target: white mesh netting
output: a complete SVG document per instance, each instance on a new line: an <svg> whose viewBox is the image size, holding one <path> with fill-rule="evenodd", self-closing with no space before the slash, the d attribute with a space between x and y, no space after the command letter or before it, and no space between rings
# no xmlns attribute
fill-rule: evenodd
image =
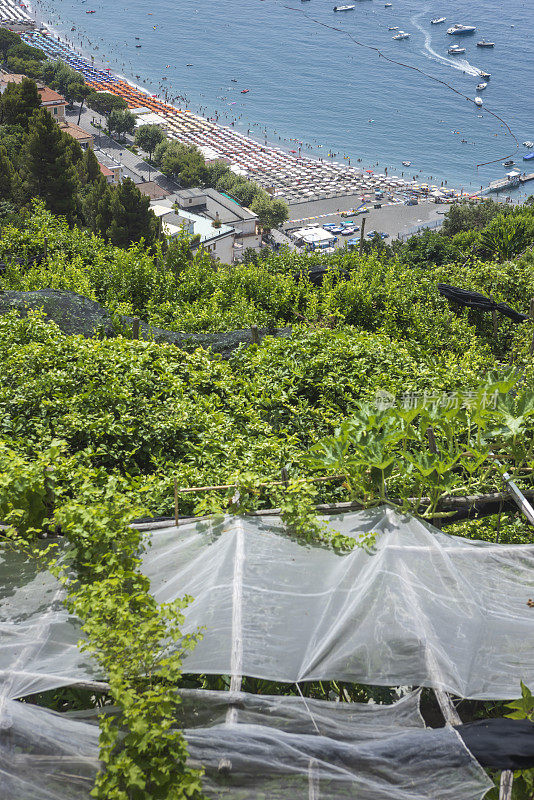
<svg viewBox="0 0 534 800"><path fill-rule="evenodd" d="M235 800L328 800L357 797L363 800L450 800L480 800L492 784L452 728L435 730L425 729L418 711L418 695L411 695L391 706L347 704L274 696L253 696L242 693L182 691L183 702L177 723L185 728L191 762L205 768L203 783L207 798ZM97 767L97 728L92 724L95 714L84 714L77 720L17 701L6 701L0 723L0 797L21 800L88 800ZM234 723L227 723L230 704L238 710Z"/></svg>
<svg viewBox="0 0 534 800"><path fill-rule="evenodd" d="M376 551L371 554L359 549L343 557L321 547L306 547L285 536L278 519L271 517L229 517L221 521L201 520L180 526L152 530L143 566L159 602L189 594L195 599L186 612L186 630L203 629L204 637L183 664L186 672L243 675L285 682L333 679L383 685L430 686L470 698L507 699L518 696L520 680L534 684L534 611L526 603L534 594L534 547L497 545L451 537L419 521L385 508L327 518L328 525L348 535L377 531ZM85 679L101 678L75 646L79 633L76 620L70 619L61 605L61 594L51 577L36 574L21 556L5 552L0 563L0 585L4 587L0 603L0 696L16 697Z"/></svg>

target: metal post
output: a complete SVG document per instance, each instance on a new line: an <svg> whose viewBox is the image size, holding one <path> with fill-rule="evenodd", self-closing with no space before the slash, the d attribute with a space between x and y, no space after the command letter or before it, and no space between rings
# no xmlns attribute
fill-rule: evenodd
<svg viewBox="0 0 534 800"><path fill-rule="evenodd" d="M363 217L361 221L360 243L359 246L359 255L361 256L363 252L364 236L365 226L367 217Z"/></svg>
<svg viewBox="0 0 534 800"><path fill-rule="evenodd" d="M179 515L178 492L178 486L176 477L174 477L174 512L175 526L178 527L179 525Z"/></svg>
<svg viewBox="0 0 534 800"><path fill-rule="evenodd" d="M251 327L252 343L254 344L258 344L260 343L260 339L257 325L252 325Z"/></svg>

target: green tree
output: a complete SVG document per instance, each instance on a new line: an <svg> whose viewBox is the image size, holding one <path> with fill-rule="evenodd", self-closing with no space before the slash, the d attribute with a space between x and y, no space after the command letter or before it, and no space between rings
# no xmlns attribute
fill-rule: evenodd
<svg viewBox="0 0 534 800"><path fill-rule="evenodd" d="M133 243L144 239L147 244L151 244L155 241L158 230L158 221L149 206L149 198L142 195L131 179L126 178L113 190L111 204L112 221L107 231L107 236L114 245L126 247Z"/></svg>
<svg viewBox="0 0 534 800"><path fill-rule="evenodd" d="M11 56L11 53L7 60L7 68L11 73L18 74L23 74L34 80L40 79L42 70L42 65L40 61L34 60L29 60Z"/></svg>
<svg viewBox="0 0 534 800"><path fill-rule="evenodd" d="M19 84L9 83L1 98L1 103L0 107L2 123L9 125L20 125L27 131L30 118L33 112L41 107L41 99L35 82L26 78Z"/></svg>
<svg viewBox="0 0 534 800"><path fill-rule="evenodd" d="M114 131L118 134L120 139L122 134L128 133L132 134L135 129L135 116L127 109L122 110L112 110L108 118L108 128L110 132Z"/></svg>
<svg viewBox="0 0 534 800"><path fill-rule="evenodd" d="M24 190L28 197L41 197L45 202L47 207L54 213L65 215L72 222L76 216L77 206L77 194L79 187L79 179L72 159L70 143L50 114L44 110L39 110L31 119L28 136L22 155Z"/></svg>
<svg viewBox="0 0 534 800"><path fill-rule="evenodd" d="M504 213L510 213L511 209L503 205L488 198L481 202L466 201L452 205L444 219L442 231L446 236L452 236L463 231L478 230L483 228L495 217Z"/></svg>
<svg viewBox="0 0 534 800"><path fill-rule="evenodd" d="M198 148L175 141L162 141L156 148L154 158L163 174L176 177L182 186L186 187L204 185L206 165L203 157Z"/></svg>
<svg viewBox="0 0 534 800"><path fill-rule="evenodd" d="M8 51L20 43L20 38L18 35L4 27L0 27L0 60L5 61Z"/></svg>
<svg viewBox="0 0 534 800"><path fill-rule="evenodd" d="M94 93L93 89L85 84L76 83L78 84L74 84L75 88L73 92L73 98L75 101L80 103L79 112L77 123L78 125L80 123L83 107L88 97Z"/></svg>
<svg viewBox="0 0 534 800"><path fill-rule="evenodd" d="M95 233L106 236L113 219L111 210L112 196L112 188L101 173L88 187L82 199L82 214L85 224Z"/></svg>
<svg viewBox="0 0 534 800"><path fill-rule="evenodd" d="M263 196L257 196L251 205L251 210L258 215L258 220L264 229L278 228L288 217L288 207L283 201L277 200L270 200L266 194Z"/></svg>
<svg viewBox="0 0 534 800"><path fill-rule="evenodd" d="M483 257L491 258L501 261L509 259L522 252L531 241L527 233L527 228L524 220L519 217L511 218L501 215L493 220L493 222L482 231L480 239L479 250Z"/></svg>
<svg viewBox="0 0 534 800"><path fill-rule="evenodd" d="M43 61L47 59L46 54L38 48L27 45L19 39L18 43L9 48L7 52L7 58L18 58L27 61L31 60L36 61Z"/></svg>
<svg viewBox="0 0 534 800"><path fill-rule="evenodd" d="M0 146L0 200L9 200L12 198L14 174L13 167L5 149Z"/></svg>
<svg viewBox="0 0 534 800"><path fill-rule="evenodd" d="M92 184L99 180L102 175L98 161L92 148L88 147L83 154L83 167L85 183L89 183Z"/></svg>
<svg viewBox="0 0 534 800"><path fill-rule="evenodd" d="M160 126L153 124L139 126L135 133L135 144L149 154L149 160L152 161L152 156L157 145L164 141L166 137Z"/></svg>
<svg viewBox="0 0 534 800"><path fill-rule="evenodd" d="M122 98L111 93L103 92L95 92L87 98L86 102L89 108L90 108L100 115L105 117L109 129L109 117L112 111L127 109L127 102Z"/></svg>

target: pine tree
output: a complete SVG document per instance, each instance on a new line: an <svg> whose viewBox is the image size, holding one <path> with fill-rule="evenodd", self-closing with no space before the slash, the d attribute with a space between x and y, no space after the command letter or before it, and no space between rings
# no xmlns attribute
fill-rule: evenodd
<svg viewBox="0 0 534 800"><path fill-rule="evenodd" d="M30 125L28 137L22 155L22 162L24 174L24 187L27 197L41 197L53 213L65 215L71 222L77 215L79 181L71 154L72 149L66 135L62 131L47 111L41 110L33 115Z"/></svg>
<svg viewBox="0 0 534 800"><path fill-rule="evenodd" d="M20 125L27 130L33 112L40 108L41 103L41 99L35 82L26 78L19 84L9 83L1 98L0 107L1 115L1 120L4 124L11 125Z"/></svg>
<svg viewBox="0 0 534 800"><path fill-rule="evenodd" d="M88 184L82 202L82 213L85 224L94 232L105 236L112 221L111 207L112 191L110 186L99 171L99 176L91 183Z"/></svg>
<svg viewBox="0 0 534 800"><path fill-rule="evenodd" d="M13 194L13 187L14 171L10 160L4 148L0 147L0 200L8 200L12 198Z"/></svg>
<svg viewBox="0 0 534 800"><path fill-rule="evenodd" d="M152 244L157 236L158 226L158 221L149 207L149 198L142 195L131 179L125 178L113 192L111 204L112 221L107 233L108 237L113 244L124 247L143 238L147 244Z"/></svg>
<svg viewBox="0 0 534 800"><path fill-rule="evenodd" d="M92 184L96 182L102 175L98 161L91 147L88 147L84 153L83 157L84 173L86 183Z"/></svg>

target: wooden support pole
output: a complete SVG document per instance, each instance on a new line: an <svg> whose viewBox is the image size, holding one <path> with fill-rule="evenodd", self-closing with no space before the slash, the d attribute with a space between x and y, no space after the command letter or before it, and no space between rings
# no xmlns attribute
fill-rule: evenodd
<svg viewBox="0 0 534 800"><path fill-rule="evenodd" d="M135 341L139 339L140 327L140 322L139 318L135 317L133 318L132 329L132 337Z"/></svg>
<svg viewBox="0 0 534 800"><path fill-rule="evenodd" d="M179 525L179 516L178 493L178 485L176 477L174 477L174 512L175 526L178 527Z"/></svg>
<svg viewBox="0 0 534 800"><path fill-rule="evenodd" d="M499 796L499 800L512 800L513 776L513 771L506 770L501 773Z"/></svg>
<svg viewBox="0 0 534 800"><path fill-rule="evenodd" d="M364 236L366 221L367 217L363 217L361 221L360 243L359 246L359 255L361 256L363 252Z"/></svg>
<svg viewBox="0 0 534 800"><path fill-rule="evenodd" d="M259 344L260 340L259 333L257 325L253 324L251 327L252 343L255 344Z"/></svg>

